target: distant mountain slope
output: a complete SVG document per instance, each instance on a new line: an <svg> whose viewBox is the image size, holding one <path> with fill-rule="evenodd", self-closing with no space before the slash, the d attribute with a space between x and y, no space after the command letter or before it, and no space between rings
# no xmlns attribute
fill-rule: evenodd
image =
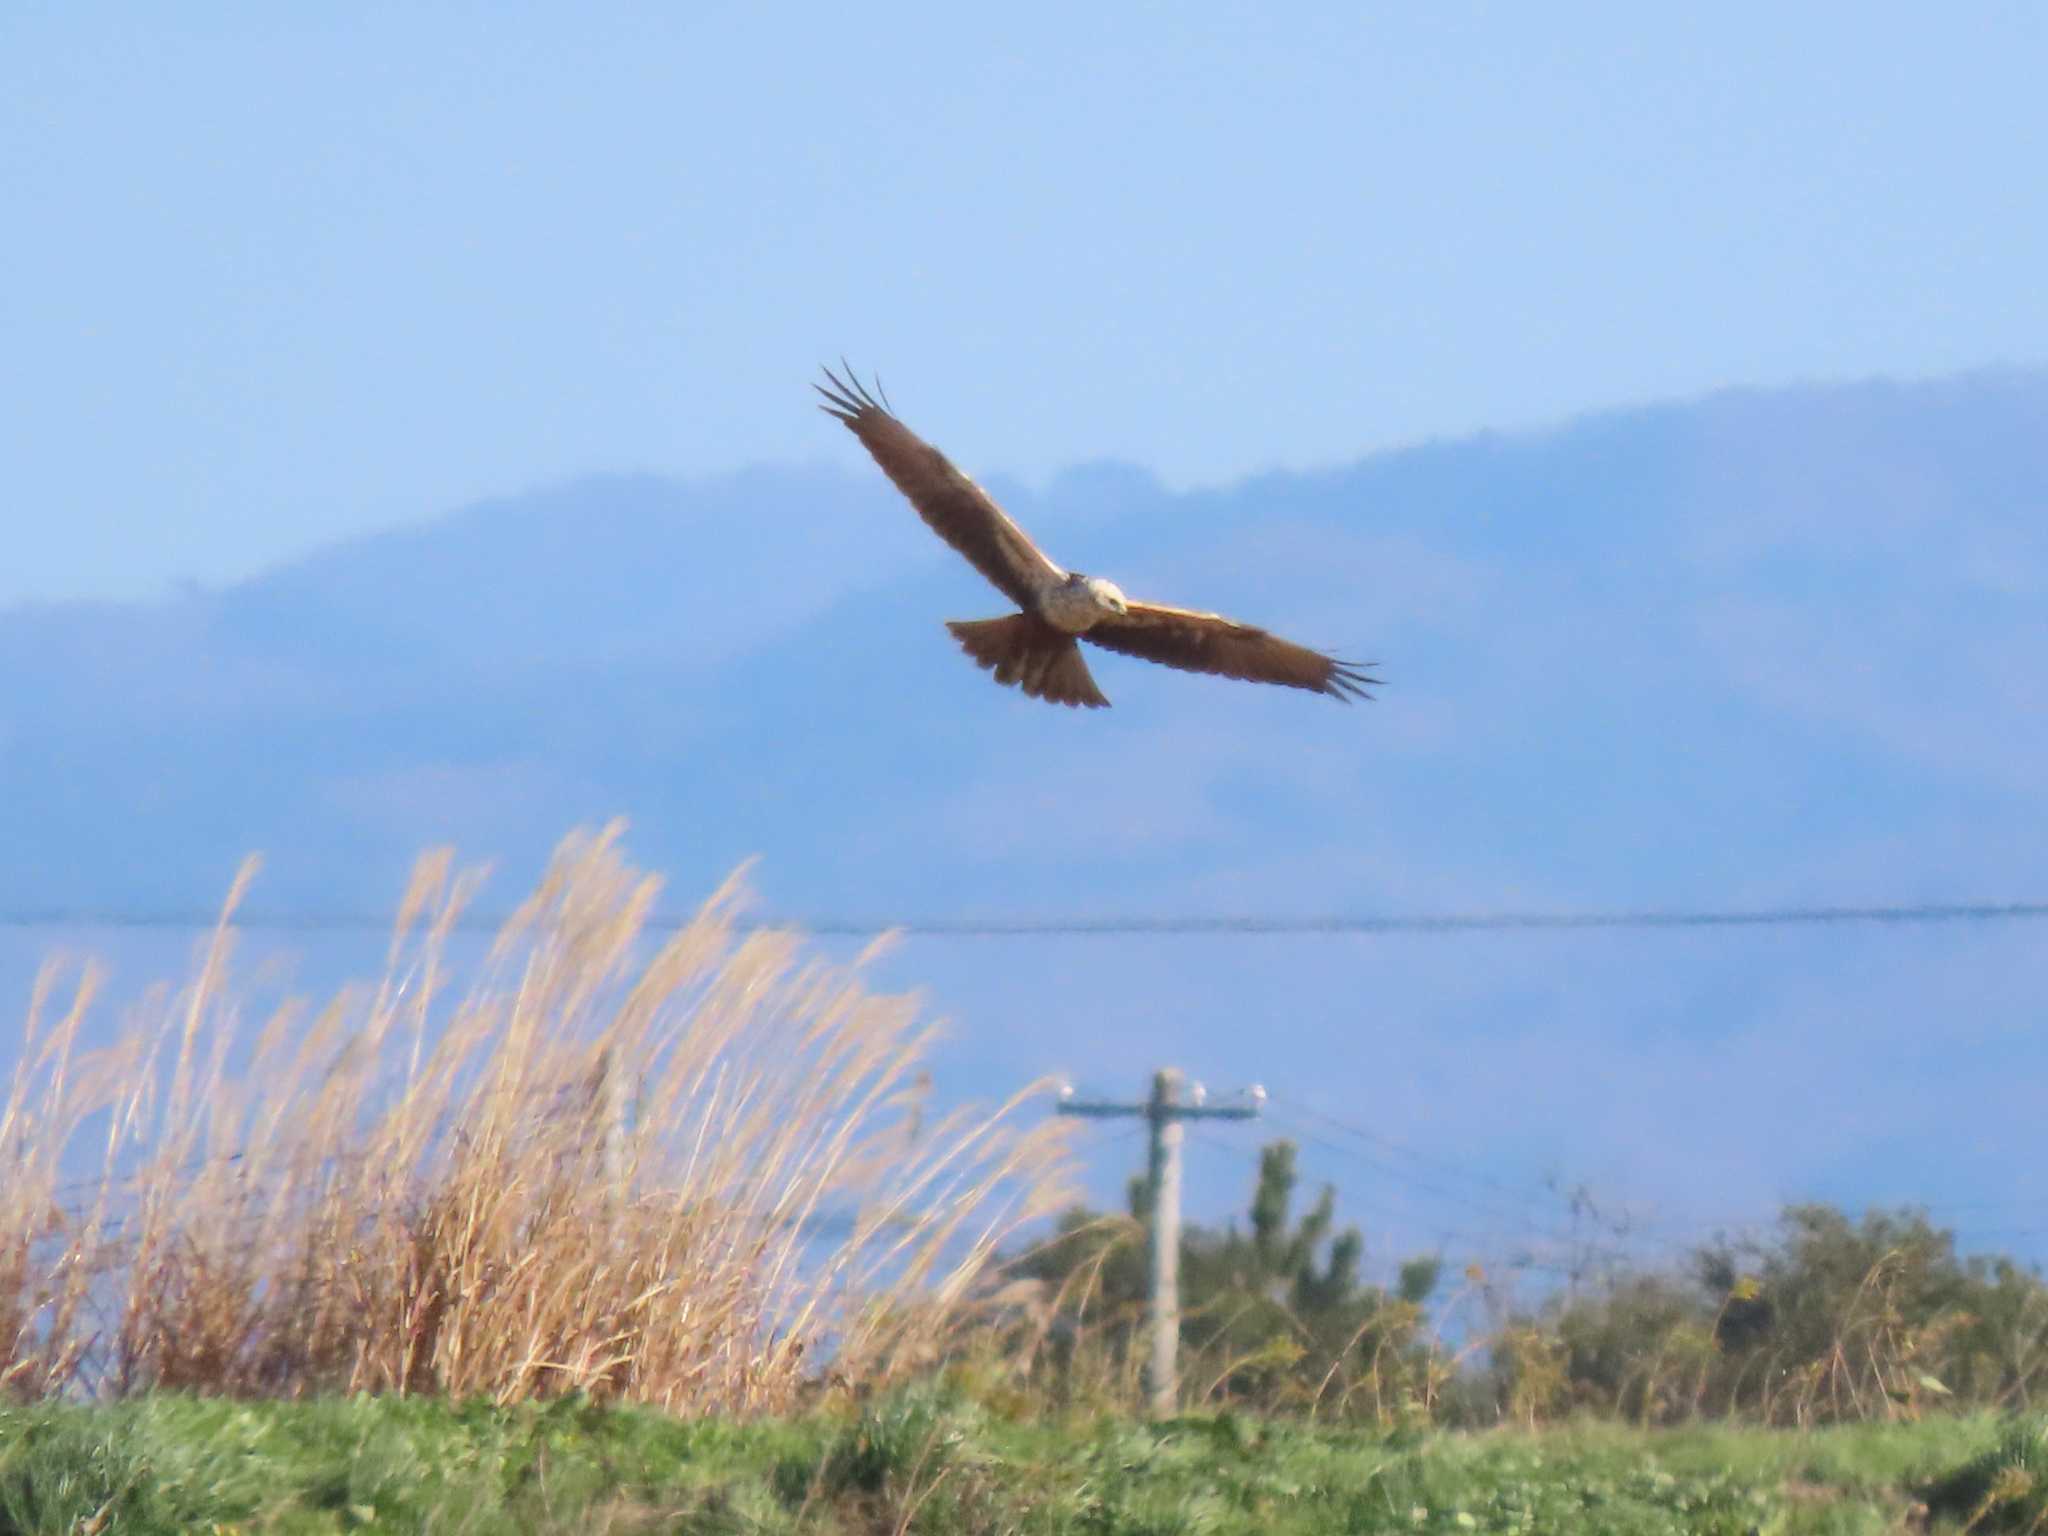
<svg viewBox="0 0 2048 1536"><path fill-rule="evenodd" d="M1351 709L1102 657L1094 665L1117 708L1086 719L1000 691L955 652L939 621L1002 611L1002 601L933 541L877 476L766 470L699 485L600 478L340 547L234 588L150 607L25 610L0 616L0 776L11 850L0 877L5 904L123 906L210 900L244 848L270 852L265 902L376 907L411 849L444 836L525 869L570 820L629 813L641 854L685 877L761 850L777 904L864 910L1411 905L1453 900L1651 901L1694 891L1838 894L1875 846L1965 816L2011 824L2048 761L2039 661L2048 656L2048 377L2020 374L1715 398L1593 419L1538 436L1436 444L1338 469L1171 496L1137 470L1101 465L1009 501L1066 563L1113 575L1135 593L1224 609L1382 665L1391 683L1380 703ZM1946 888L2016 885L2039 833L2008 825L1997 847L1915 876ZM941 410L909 414L943 439Z"/></svg>

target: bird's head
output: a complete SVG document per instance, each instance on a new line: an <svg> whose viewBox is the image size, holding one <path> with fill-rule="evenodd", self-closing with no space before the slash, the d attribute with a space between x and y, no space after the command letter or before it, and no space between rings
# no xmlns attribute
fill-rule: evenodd
<svg viewBox="0 0 2048 1536"><path fill-rule="evenodd" d="M1081 583L1103 610L1114 615L1125 615L1128 611L1127 601L1121 589L1114 583L1099 577L1088 576L1081 578Z"/></svg>

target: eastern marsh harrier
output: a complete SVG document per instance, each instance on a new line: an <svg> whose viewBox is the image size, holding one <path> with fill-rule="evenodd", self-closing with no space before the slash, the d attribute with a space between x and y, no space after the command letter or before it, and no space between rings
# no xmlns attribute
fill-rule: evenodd
<svg viewBox="0 0 2048 1536"><path fill-rule="evenodd" d="M989 621L948 621L947 627L971 658L1003 684L1019 685L1027 696L1072 706L1108 706L1076 645L1077 639L1177 669L1305 689L1348 702L1379 681L1357 667L1220 615L1129 600L1111 581L1066 570L1051 561L985 491L899 421L885 400L861 386L849 368L845 382L826 368L831 387L813 385L827 402L822 408L849 428L928 525L1022 611Z"/></svg>

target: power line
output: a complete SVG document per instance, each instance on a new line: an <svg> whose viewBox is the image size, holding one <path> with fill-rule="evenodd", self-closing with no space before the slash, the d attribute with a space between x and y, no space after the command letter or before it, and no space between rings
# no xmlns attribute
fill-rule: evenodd
<svg viewBox="0 0 2048 1536"><path fill-rule="evenodd" d="M1725 928L1875 924L1918 925L2038 920L2048 917L2048 902L2018 902L1567 912L1493 912L1400 915L1240 916L1167 915L1163 916L921 919L888 920L841 917L737 919L741 930L792 929L824 937L873 937L890 933L919 938L1186 936L1326 936L1431 933ZM48 908L0 912L0 927L19 929L90 928L203 930L219 922L217 911ZM249 931L389 932L392 920L369 912L238 913L230 926ZM509 919L510 913L462 913L451 926L464 931L498 931ZM671 930L688 925L692 916L656 915L646 920L649 928Z"/></svg>
<svg viewBox="0 0 2048 1536"><path fill-rule="evenodd" d="M1105 1126L1091 1126L1086 1128L1086 1134L1076 1150L1092 1153L1127 1143L1147 1133L1147 1127L1143 1122L1115 1129Z"/></svg>
<svg viewBox="0 0 2048 1536"><path fill-rule="evenodd" d="M1489 1220L1519 1229L1519 1235L1559 1244L1570 1244L1573 1240L1568 1233L1540 1225L1524 1214L1514 1213L1421 1178L1356 1147L1330 1140L1305 1127L1290 1115L1281 1119L1300 1140L1341 1156L1351 1158L1389 1177L1424 1193L1462 1207Z"/></svg>
<svg viewBox="0 0 2048 1536"><path fill-rule="evenodd" d="M1592 1236L1577 1233L1576 1222L1571 1233L1537 1224L1522 1210L1498 1205L1488 1197L1465 1197L1393 1167L1378 1158L1317 1139L1317 1144L1345 1153L1419 1189L1453 1201L1496 1222L1516 1226L1547 1241L1614 1259L1624 1251L1615 1244L1632 1244L1683 1253L1686 1245L1652 1231L1656 1225L1632 1214L1616 1217L1588 1209L1594 1228L1613 1242L1596 1242ZM1422 1152L1401 1142L1311 1108L1295 1099L1279 1100L1281 1115L1307 1116L1338 1131L1383 1148L1441 1174L1459 1179L1521 1205L1532 1200L1559 1201L1571 1206L1574 1197L1564 1191L1536 1186L1518 1187L1454 1161Z"/></svg>
<svg viewBox="0 0 2048 1536"><path fill-rule="evenodd" d="M1501 1242L1500 1234L1487 1234L1443 1227L1423 1220L1415 1212L1396 1210L1360 1197L1356 1191L1345 1190L1340 1193L1346 1214L1361 1211L1392 1226L1409 1227L1424 1231L1440 1240L1454 1240L1476 1251L1487 1245ZM1197 1127L1192 1134L1204 1146L1236 1156L1256 1171L1262 1172L1264 1165L1261 1153L1225 1139L1216 1133Z"/></svg>
<svg viewBox="0 0 2048 1536"><path fill-rule="evenodd" d="M1776 1213L1732 1219L1691 1219L1680 1225L1634 1216L1595 1219L1611 1242L1595 1242L1536 1224L1529 1217L1464 1196L1412 1176L1370 1155L1305 1133L1303 1138L1320 1147L1350 1156L1417 1189L1454 1202L1493 1220L1560 1243L1572 1243L1613 1258L1624 1251L1615 1244L1634 1245L1685 1257L1733 1231L1755 1234L1779 1227L1785 1209L1800 1202L1787 1200ZM1306 1117L1514 1199L1523 1192L1484 1174L1426 1155L1405 1145L1310 1108L1296 1100L1274 1096L1275 1118L1284 1125ZM2006 1200L1870 1202L1869 1209L1920 1208L1936 1226L1945 1213L1972 1211L2039 1210L2048 1204L2048 1196ZM1948 1229L1956 1240L2048 1235L2048 1227L2036 1225L1977 1228L1959 1226Z"/></svg>
<svg viewBox="0 0 2048 1536"><path fill-rule="evenodd" d="M1398 1140L1337 1118L1290 1097L1277 1100L1286 1111L1310 1118L1337 1131L1353 1136L1443 1174L1466 1181L1517 1201L1551 1196L1554 1192L1535 1187L1524 1188L1510 1185L1490 1175L1448 1159L1422 1152Z"/></svg>

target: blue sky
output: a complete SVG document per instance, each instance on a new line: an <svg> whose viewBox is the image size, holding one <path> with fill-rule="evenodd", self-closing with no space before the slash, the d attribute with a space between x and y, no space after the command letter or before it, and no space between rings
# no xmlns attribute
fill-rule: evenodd
<svg viewBox="0 0 2048 1536"><path fill-rule="evenodd" d="M1034 479L1102 455L1148 465L1174 486L1349 459L1392 444L1736 385L1926 373L2048 359L2048 205L2031 193L2048 129L2048 14L2031 5L1417 6L1176 3L1108 6L301 6L13 4L0 13L0 200L9 230L0 289L0 445L12 513L0 604L220 582L343 535L591 470L703 471L854 453L810 408L804 381L841 350L920 400L959 459Z"/></svg>
<svg viewBox="0 0 2048 1536"><path fill-rule="evenodd" d="M208 889L255 842L293 906L332 873L309 856L399 808L481 859L623 810L685 900L789 800L830 822L852 758L872 798L839 843L810 836L762 871L770 904L953 901L1001 914L1078 874L1102 911L1241 911L1291 901L1384 910L2040 899L2044 520L2025 389L1977 454L1984 399L1843 409L1809 401L1780 438L1746 428L1786 403L1733 401L1681 467L1679 504L1643 509L1602 448L1652 421L1562 443L1503 508L1402 501L1411 471L1292 486L1297 508L1132 491L1132 527L1041 493L1065 467L1113 457L1177 490L1721 389L2048 365L2048 204L2036 192L2048 129L2048 13L2037 6L1232 6L408 6L12 5L0 11L0 461L8 466L0 607L224 583L339 539L497 497L431 563L360 550L370 597L314 614L305 650L340 649L331 691L308 690L281 654L329 588L312 579L211 607L20 622L0 744L46 748L56 768L13 802L19 816L88 825L97 844L51 856L97 906L137 904L105 871ZM1125 1093L1172 1051L1219 1089L1267 1078L1278 1131L1336 1114L1523 1186L1551 1171L1693 1227L1799 1196L2005 1201L2048 1253L2030 1147L2042 952L2032 928L1220 946L911 942L889 972L958 1022L991 1086L1057 1068ZM935 626L996 608L900 505L806 387L840 353L883 375L911 422L1085 553L1114 535L1131 578L1384 659L1397 684L1368 712L1107 667L1113 719L1050 719L971 673ZM352 649L393 590L519 674L563 639L537 619L510 635L498 607L573 571L602 599L618 566L691 558L643 535L572 561L600 494L519 495L598 471L701 477L759 463L790 473L661 491L634 530L708 507L726 562L608 619L665 668L710 654L683 633L707 590L755 622L696 695L657 668L622 733L542 747L548 693L499 678L475 745L428 728L458 667L399 622L380 672ZM856 690L945 700L938 786L901 775ZM1374 1187L1328 1125L1303 1161L1356 1205L1399 1198L1415 1242L1475 1213ZM1204 1211L1239 1203L1260 1125L1197 1142ZM784 536L751 496L818 483L802 561L752 559ZM47 936L0 932L0 980L20 998ZM142 937L121 976L176 975L185 941ZM828 749L753 786L776 741L815 727ZM1934 445L1886 458L1874 435L1919 409ZM868 645L817 669L804 645L828 622ZM450 578L519 549L539 579ZM1110 987L1112 1029L1061 1005ZM797 568L768 601L731 574ZM364 706L400 672L421 694ZM916 853L936 825L951 879Z"/></svg>

